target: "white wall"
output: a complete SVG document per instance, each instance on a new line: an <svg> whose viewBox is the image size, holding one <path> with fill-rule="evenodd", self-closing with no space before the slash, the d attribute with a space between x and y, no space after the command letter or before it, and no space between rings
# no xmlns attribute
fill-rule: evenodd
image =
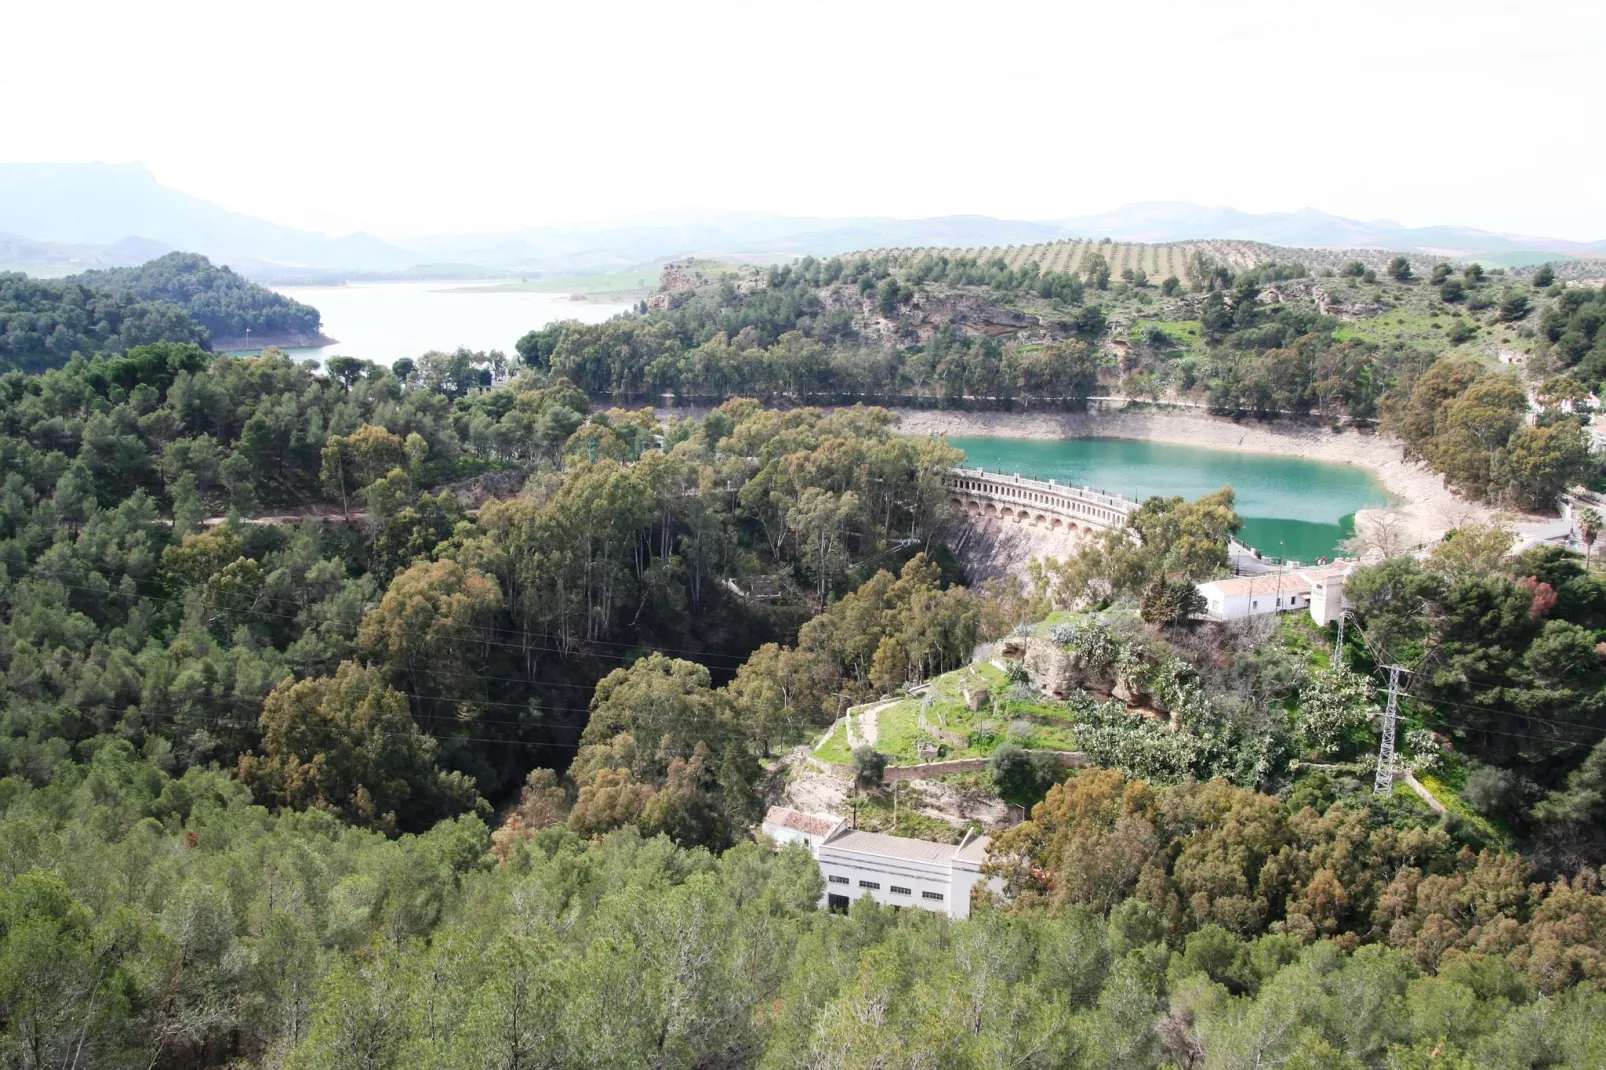
<svg viewBox="0 0 1606 1070"><path fill-rule="evenodd" d="M841 895L853 900L867 896L881 904L925 909L947 913L950 917L963 918L969 914L969 884L965 885L961 896L953 886L951 865L946 862L940 864L847 852L825 845L818 850L819 863L826 882L825 895ZM894 885L910 889L909 895L896 894L891 891ZM944 897L939 901L924 898L923 892L937 893ZM877 884L879 888L872 889L861 886L861 880ZM846 883L833 881L833 877L844 879Z"/></svg>
<svg viewBox="0 0 1606 1070"><path fill-rule="evenodd" d="M1276 591L1258 592L1253 595L1233 594L1223 594L1203 584L1199 591L1205 596L1208 611L1224 619L1235 620L1276 612L1291 612L1306 608L1309 600L1308 592L1303 590L1284 590L1281 595L1281 608L1277 606L1279 596Z"/></svg>

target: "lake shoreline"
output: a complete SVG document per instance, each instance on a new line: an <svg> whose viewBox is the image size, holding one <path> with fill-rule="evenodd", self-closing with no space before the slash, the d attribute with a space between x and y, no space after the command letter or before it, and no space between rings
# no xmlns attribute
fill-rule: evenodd
<svg viewBox="0 0 1606 1070"><path fill-rule="evenodd" d="M896 408L903 434L1054 440L1085 438L1118 438L1199 448L1294 457L1312 461L1355 465L1371 472L1398 503L1387 510L1366 509L1357 513L1357 524L1380 512L1391 511L1401 518L1407 545L1433 541L1467 521L1492 521L1497 510L1469 501L1444 485L1443 477L1424 464L1404 460L1401 442L1381 433L1351 429L1335 432L1326 426L1285 421L1261 423L1240 422L1196 411L1146 408L1084 413L1044 412L977 412ZM1519 516L1523 524L1545 522L1543 517Z"/></svg>
<svg viewBox="0 0 1606 1070"><path fill-rule="evenodd" d="M256 352L269 347L276 347L284 349L317 348L340 344L338 339L331 338L319 332L310 333L292 332L272 335L232 338L213 338L210 343L213 350L220 353L243 352Z"/></svg>

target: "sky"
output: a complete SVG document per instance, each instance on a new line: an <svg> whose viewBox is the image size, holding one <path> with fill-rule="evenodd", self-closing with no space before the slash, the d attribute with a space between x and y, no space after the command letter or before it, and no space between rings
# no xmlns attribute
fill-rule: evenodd
<svg viewBox="0 0 1606 1070"><path fill-rule="evenodd" d="M1606 140L1598 136L1606 4L1563 0L1543 5L1442 0L1045 2L634 2L276 0L273 5L83 0L70 4L10 4L5 19L13 46L0 70L0 99L33 103L7 110L0 161L144 162L164 184L279 223L337 234L360 230L384 236L503 230L694 206L814 216L925 217L958 213L1041 220L1101 212L1135 200L1177 200L1263 212L1315 207L1339 215L1587 240L1606 238Z"/></svg>

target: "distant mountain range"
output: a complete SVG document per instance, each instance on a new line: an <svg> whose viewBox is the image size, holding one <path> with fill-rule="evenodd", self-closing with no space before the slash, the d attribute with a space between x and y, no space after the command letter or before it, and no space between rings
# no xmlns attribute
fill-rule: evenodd
<svg viewBox="0 0 1606 1070"><path fill-rule="evenodd" d="M915 220L884 218L807 218L764 213L699 210L651 213L583 225L385 240L361 233L338 237L290 228L235 212L165 186L140 164L0 164L0 270L20 270L37 275L62 275L93 268L137 265L171 250L195 251L257 279L392 275L559 274L622 266L691 253L764 259L806 254L827 256L866 248L1029 244L1078 237L1150 242L1214 239L1248 240L1288 246L1365 246L1494 260L1514 264L1569 257L1606 257L1606 241L1584 242L1501 234L1455 225L1411 229L1389 220L1355 221L1317 211L1254 214L1177 202L1139 202L1103 214L1044 221L1003 220L984 216L952 216Z"/></svg>
<svg viewBox="0 0 1606 1070"><path fill-rule="evenodd" d="M1053 223L1079 235L1102 236L1137 242L1165 242L1207 238L1245 240L1285 246L1365 246L1455 256L1475 254L1549 253L1581 257L1606 255L1606 240L1587 242L1504 234L1462 226L1407 227L1388 219L1361 222L1307 208L1291 213L1244 213L1231 208L1205 207L1182 202L1138 202L1101 215L1064 218Z"/></svg>

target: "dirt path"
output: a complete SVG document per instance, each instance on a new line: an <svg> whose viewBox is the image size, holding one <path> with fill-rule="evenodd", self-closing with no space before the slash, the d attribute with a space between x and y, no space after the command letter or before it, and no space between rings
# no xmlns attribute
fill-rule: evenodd
<svg viewBox="0 0 1606 1070"><path fill-rule="evenodd" d="M898 700L892 700L861 709L857 715L850 718L858 723L858 734L864 743L873 746L879 741L879 721L878 716L881 711L896 704Z"/></svg>
<svg viewBox="0 0 1606 1070"><path fill-rule="evenodd" d="M1438 814L1442 816L1448 812L1447 807L1434 796L1425 786L1420 783L1410 771L1406 770L1402 775L1407 784Z"/></svg>

